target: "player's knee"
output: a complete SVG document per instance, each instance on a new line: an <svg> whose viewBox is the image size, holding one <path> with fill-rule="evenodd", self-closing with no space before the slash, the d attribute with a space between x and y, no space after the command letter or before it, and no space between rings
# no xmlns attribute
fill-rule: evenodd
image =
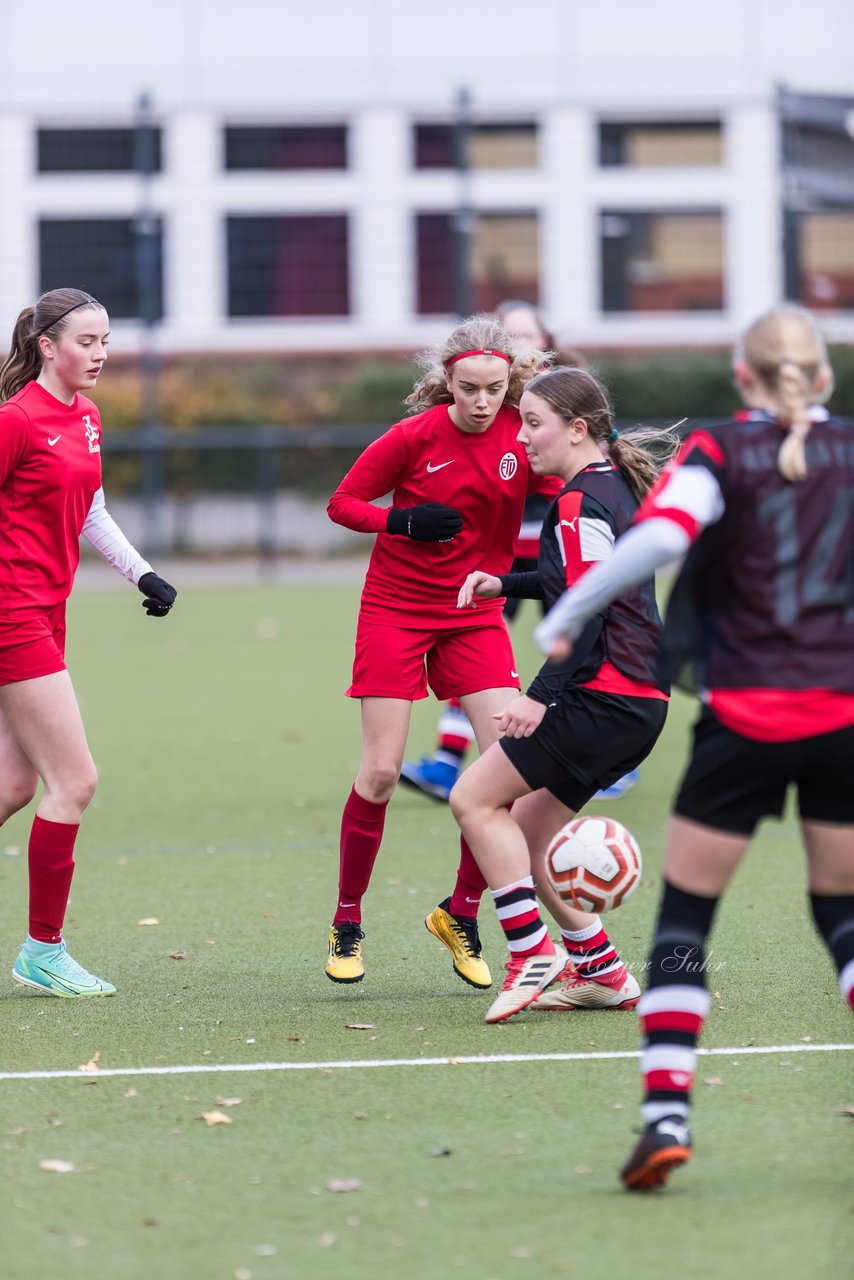
<svg viewBox="0 0 854 1280"><path fill-rule="evenodd" d="M462 775L455 784L450 792L449 804L454 817L460 825L471 816L474 804L472 789L465 775Z"/></svg>
<svg viewBox="0 0 854 1280"><path fill-rule="evenodd" d="M399 765L393 760L378 759L372 762L370 766L360 772L358 783L358 791L373 803L385 803L393 793L399 777Z"/></svg>
<svg viewBox="0 0 854 1280"><path fill-rule="evenodd" d="M97 770L93 762L92 762L72 778L68 780L62 789L65 801L71 806L77 809L82 813L93 799L97 787L98 779Z"/></svg>
<svg viewBox="0 0 854 1280"><path fill-rule="evenodd" d="M22 774L15 777L9 776L4 779L0 793L0 822L4 822L11 816L27 806L35 796L38 784L38 775L34 772Z"/></svg>

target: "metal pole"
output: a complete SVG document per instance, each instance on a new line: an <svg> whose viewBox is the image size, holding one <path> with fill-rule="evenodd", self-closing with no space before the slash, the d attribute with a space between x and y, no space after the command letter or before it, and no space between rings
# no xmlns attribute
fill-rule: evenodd
<svg viewBox="0 0 854 1280"><path fill-rule="evenodd" d="M780 132L782 265L783 269L783 296L788 301L798 301L800 292L800 256L798 210L800 202L798 192L798 156L797 117L790 94L784 86L777 86L778 119Z"/></svg>
<svg viewBox="0 0 854 1280"><path fill-rule="evenodd" d="M163 549L162 511L163 489L163 452L158 420L158 360L153 331L159 318L159 302L158 225L153 211L152 188L156 157L151 94L144 92L138 97L134 141L135 168L139 178L139 202L135 225L135 271L138 311L142 327L141 369L142 489L144 524L144 548L147 554L159 554Z"/></svg>
<svg viewBox="0 0 854 1280"><path fill-rule="evenodd" d="M455 116L452 131L453 163L457 176L457 205L452 217L453 271L453 300L456 313L462 318L472 313L471 250L474 220L474 214L471 204L471 175L469 151L471 128L470 110L472 97L466 88L462 88L457 92Z"/></svg>

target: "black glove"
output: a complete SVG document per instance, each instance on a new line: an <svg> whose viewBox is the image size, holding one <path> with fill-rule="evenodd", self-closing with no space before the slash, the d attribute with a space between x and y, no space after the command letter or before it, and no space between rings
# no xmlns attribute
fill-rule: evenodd
<svg viewBox="0 0 854 1280"><path fill-rule="evenodd" d="M148 616L159 617L167 616L177 596L177 590L153 572L146 572L140 579L137 586L146 598L142 603Z"/></svg>
<svg viewBox="0 0 854 1280"><path fill-rule="evenodd" d="M435 503L425 503L408 509L390 508L386 528L390 534L410 537L415 540L430 542L450 542L462 528L463 520L461 514L454 508Z"/></svg>

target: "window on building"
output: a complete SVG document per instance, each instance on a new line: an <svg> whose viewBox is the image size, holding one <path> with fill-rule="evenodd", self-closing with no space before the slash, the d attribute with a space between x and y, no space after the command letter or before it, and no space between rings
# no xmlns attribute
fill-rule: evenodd
<svg viewBox="0 0 854 1280"><path fill-rule="evenodd" d="M346 215L303 215L232 217L227 218L228 285L228 314L232 317L340 316L349 314L348 220Z"/></svg>
<svg viewBox="0 0 854 1280"><path fill-rule="evenodd" d="M723 141L720 120L687 122L601 122L599 129L600 164L604 166L651 167L718 166L723 163Z"/></svg>
<svg viewBox="0 0 854 1280"><path fill-rule="evenodd" d="M513 123L475 124L468 129L467 162L472 169L536 168L538 164L538 141L536 124L530 122ZM414 129L414 161L416 169L442 169L453 168L455 161L454 127L451 123L437 124L417 124Z"/></svg>
<svg viewBox="0 0 854 1280"><path fill-rule="evenodd" d="M227 126L224 131L225 151L225 169L230 170L338 170L347 168L347 131L344 125L326 125L322 126Z"/></svg>
<svg viewBox="0 0 854 1280"><path fill-rule="evenodd" d="M94 296L102 303L113 320L139 318L142 312L137 265L137 238L134 220L129 218L43 219L39 221L40 291L69 286L80 288ZM163 313L163 236L161 220L154 220L151 261L153 318L161 318Z"/></svg>
<svg viewBox="0 0 854 1280"><path fill-rule="evenodd" d="M709 311L722 309L724 264L723 221L720 211L642 211L606 211L600 217L602 308L605 312Z"/></svg>
<svg viewBox="0 0 854 1280"><path fill-rule="evenodd" d="M537 304L539 293L539 238L537 214L525 212L511 213L477 213L473 216L469 252L469 300L472 311L492 311L503 300L509 297L526 298ZM417 257L417 310L419 314L453 314L456 308L455 267L453 217L446 213L417 214L416 227Z"/></svg>
<svg viewBox="0 0 854 1280"><path fill-rule="evenodd" d="M132 172L137 168L136 147L136 131L133 127L121 128L40 128L37 132L37 168L40 173L57 172ZM152 151L150 164L152 171L159 172L161 168L161 128L154 127L150 130Z"/></svg>
<svg viewBox="0 0 854 1280"><path fill-rule="evenodd" d="M841 309L854 309L854 209L828 209L801 213L797 220L797 249L799 296L801 302L810 308L826 310Z"/></svg>

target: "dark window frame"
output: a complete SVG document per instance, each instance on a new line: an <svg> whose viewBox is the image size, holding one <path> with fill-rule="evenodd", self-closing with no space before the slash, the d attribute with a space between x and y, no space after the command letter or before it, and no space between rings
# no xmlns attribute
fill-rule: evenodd
<svg viewBox="0 0 854 1280"><path fill-rule="evenodd" d="M137 158L136 154L137 130L133 125L121 126L39 126L36 131L35 146L36 172L40 174L78 174L133 173L137 171ZM163 128L158 125L151 125L151 172L160 173L163 167ZM91 157L93 153L100 162L92 164Z"/></svg>
<svg viewBox="0 0 854 1280"><path fill-rule="evenodd" d="M320 212L301 211L271 214L230 213L225 215L227 319L328 319L347 318L352 315L352 219L348 211ZM272 234L278 226L280 232L292 231L295 240L290 244L285 234L277 241ZM313 223L312 234L300 239L300 223L305 230ZM256 286L246 286L247 275L258 282ZM325 295L334 305L321 305ZM260 307L252 299L261 299Z"/></svg>
<svg viewBox="0 0 854 1280"><path fill-rule="evenodd" d="M616 120L612 119L600 119L597 124L597 144L598 164L600 168L632 168L624 158L625 139L622 135L631 130L641 130L658 131L663 134L690 133L702 129L714 130L719 137L723 148L725 127L721 117L705 117L697 120L683 119L679 121L653 118ZM691 167L707 168L720 166L700 165ZM657 166L641 166L645 169Z"/></svg>
<svg viewBox="0 0 854 1280"><path fill-rule="evenodd" d="M222 131L222 167L225 172L343 172L349 168L350 134L347 123L329 124L291 124L263 125L225 124Z"/></svg>
<svg viewBox="0 0 854 1280"><path fill-rule="evenodd" d="M692 208L667 206L650 208L601 207L598 212L599 293L600 312L604 315L708 314L718 315L726 312L726 208L713 206ZM608 299L628 299L631 286L626 268L631 259L631 253L624 253L620 259L613 250L618 237L604 235L604 223L607 218L618 218L648 222L657 217L705 217L715 216L720 220L722 249L719 302L711 307L706 305L648 308L619 305ZM632 227L625 241L637 243L646 233L646 229L639 225Z"/></svg>
<svg viewBox="0 0 854 1280"><path fill-rule="evenodd" d="M143 319L138 277L138 259L137 226L135 217L65 217L43 216L38 219L39 268L40 293L54 288L73 286L92 294L103 304L112 320L139 320ZM163 319L165 268L165 224L163 218L155 218L154 261L155 281L152 320ZM76 265L70 270L61 264L64 249ZM93 233L90 237L81 234L84 227Z"/></svg>

